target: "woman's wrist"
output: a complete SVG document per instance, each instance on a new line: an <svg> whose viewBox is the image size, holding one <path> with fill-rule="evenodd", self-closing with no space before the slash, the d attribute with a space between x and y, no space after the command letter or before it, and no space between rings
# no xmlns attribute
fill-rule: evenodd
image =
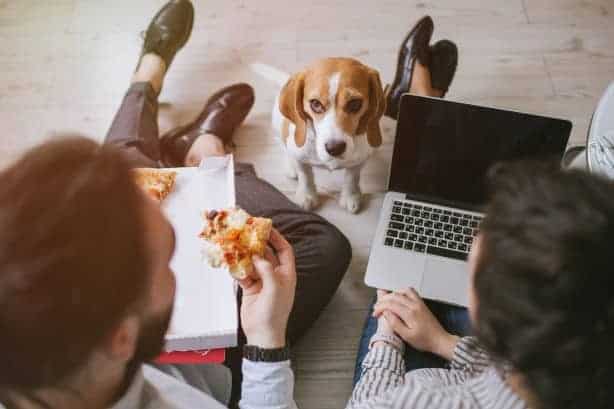
<svg viewBox="0 0 614 409"><path fill-rule="evenodd" d="M393 336L398 336L391 327L389 323L388 323L383 315L378 318L378 323L376 332L380 334L383 334Z"/></svg>
<svg viewBox="0 0 614 409"><path fill-rule="evenodd" d="M392 334L383 333L378 330L371 338L369 345L369 350L375 346L380 345L387 345L392 347L398 351L402 354L404 353L405 347L404 343L402 339L396 335Z"/></svg>
<svg viewBox="0 0 614 409"><path fill-rule="evenodd" d="M445 332L440 336L435 338L436 340L431 351L433 353L449 361L452 360L455 348L460 338L459 336Z"/></svg>

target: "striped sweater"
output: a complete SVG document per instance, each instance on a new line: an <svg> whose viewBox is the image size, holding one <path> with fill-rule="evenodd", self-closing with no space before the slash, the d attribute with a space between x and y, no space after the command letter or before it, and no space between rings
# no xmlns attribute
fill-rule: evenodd
<svg viewBox="0 0 614 409"><path fill-rule="evenodd" d="M487 354L479 346L474 338L467 337L461 339L455 348L453 357L450 363L450 369L423 369L412 371L406 374L405 365L402 354L394 348L385 344L377 344L369 351L362 364L363 373L360 381L357 385L348 404L347 409L424 409L428 408L447 409L519 409L528 407L504 382L502 371L494 367Z"/></svg>

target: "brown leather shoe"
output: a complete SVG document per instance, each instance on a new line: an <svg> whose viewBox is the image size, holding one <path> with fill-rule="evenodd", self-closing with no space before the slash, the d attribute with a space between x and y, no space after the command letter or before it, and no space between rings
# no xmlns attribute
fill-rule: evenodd
<svg viewBox="0 0 614 409"><path fill-rule="evenodd" d="M177 52L185 45L189 38L192 30L194 19L194 8L192 4L189 0L171 0L161 8L151 21L145 33L141 56L148 53L154 53L161 57L165 62L167 72Z"/></svg>
<svg viewBox="0 0 614 409"><path fill-rule="evenodd" d="M255 99L253 88L249 84L240 83L221 89L208 99L201 114L192 122L169 131L161 137L161 149L164 162L169 166L183 166L189 149L200 135L208 133L218 136L226 146L232 146L232 137L235 131L244 120L253 106Z"/></svg>

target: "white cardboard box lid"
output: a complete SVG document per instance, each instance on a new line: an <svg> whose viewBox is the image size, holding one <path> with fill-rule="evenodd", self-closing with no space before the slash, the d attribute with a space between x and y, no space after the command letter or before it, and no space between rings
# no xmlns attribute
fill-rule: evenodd
<svg viewBox="0 0 614 409"><path fill-rule="evenodd" d="M184 351L230 347L237 345L238 315L236 297L236 285L226 268L211 268L202 253L202 239L198 236L204 227L203 210L235 207L234 161L232 155L218 158L208 158L197 167L171 169L177 172L175 191L163 203L163 210L175 230L176 238L176 248L170 266L175 273L177 286L173 313L165 347L166 351Z"/></svg>

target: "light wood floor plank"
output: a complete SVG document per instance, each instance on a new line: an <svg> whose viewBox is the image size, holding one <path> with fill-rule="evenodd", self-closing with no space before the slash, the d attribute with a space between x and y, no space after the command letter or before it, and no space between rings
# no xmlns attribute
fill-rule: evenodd
<svg viewBox="0 0 614 409"><path fill-rule="evenodd" d="M460 51L459 70L447 97L469 102L569 118L575 123L571 143L583 143L595 104L605 86L614 79L614 3L610 0L409 0L284 2L277 0L196 0L196 24L190 42L178 55L168 75L160 99L160 128L162 132L192 119L201 109L207 97L218 88L240 80L254 85L257 97L255 107L237 136L237 159L254 163L260 175L292 196L296 183L286 178L282 166L283 152L270 126L270 112L278 87L249 69L253 62L268 64L290 73L323 56L352 56L378 69L384 81L392 80L399 43L413 23L424 14L432 15L436 24L433 42L446 37L456 42ZM4 142L0 148L0 166L6 166L26 149L64 130L79 132L102 141L129 82L140 50L141 33L164 0L49 0L0 1L0 120ZM373 290L364 286L363 279L374 230L386 187L395 122L384 119L384 145L366 165L361 186L366 194L364 211L351 216L339 208L336 201L341 180L340 173L317 171L318 187L324 200L318 212L336 224L352 242L354 258L337 294L307 337L296 346L297 399L301 408L342 408L350 392L355 350Z"/></svg>

